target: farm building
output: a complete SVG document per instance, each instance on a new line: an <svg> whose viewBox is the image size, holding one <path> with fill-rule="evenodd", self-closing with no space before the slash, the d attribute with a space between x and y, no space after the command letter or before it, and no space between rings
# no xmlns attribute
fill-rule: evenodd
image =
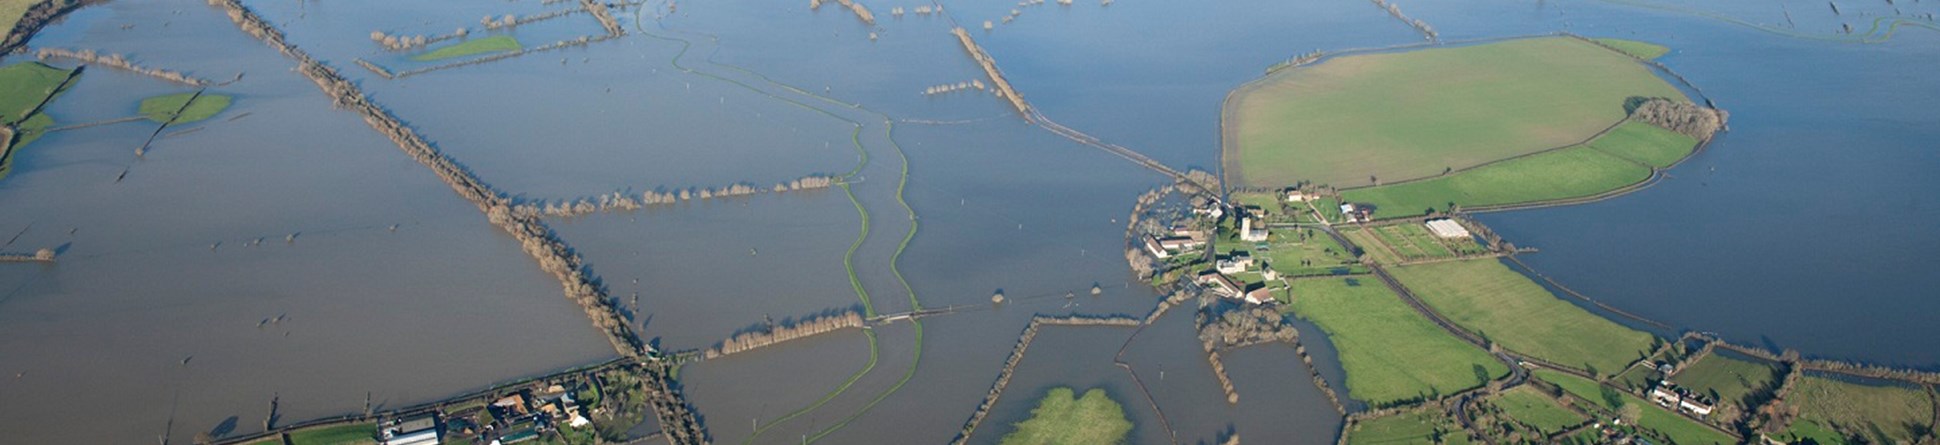
<svg viewBox="0 0 1940 445"><path fill-rule="evenodd" d="M1450 219L1444 218L1429 220L1425 223L1428 229L1435 235L1441 238L1449 238L1453 239L1470 238L1471 234L1467 229L1457 222Z"/></svg>

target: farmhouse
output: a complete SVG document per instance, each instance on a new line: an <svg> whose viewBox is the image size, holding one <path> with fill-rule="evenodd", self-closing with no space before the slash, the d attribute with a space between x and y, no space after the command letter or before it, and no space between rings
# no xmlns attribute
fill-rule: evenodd
<svg viewBox="0 0 1940 445"><path fill-rule="evenodd" d="M1442 218L1438 219L1427 220L1425 224L1429 230L1438 237L1455 239L1470 238L1471 234L1467 229L1457 222L1451 219Z"/></svg>
<svg viewBox="0 0 1940 445"><path fill-rule="evenodd" d="M1285 200L1288 202L1306 202L1315 198L1315 196L1307 194L1300 189L1287 190Z"/></svg>
<svg viewBox="0 0 1940 445"><path fill-rule="evenodd" d="M1227 298L1236 298L1242 295L1242 286L1227 276L1217 272L1209 271L1199 275L1197 280L1200 284L1208 286L1216 295Z"/></svg>
<svg viewBox="0 0 1940 445"><path fill-rule="evenodd" d="M1253 304L1267 304L1274 301L1271 288L1262 287L1246 293L1244 299L1247 302Z"/></svg>
<svg viewBox="0 0 1940 445"><path fill-rule="evenodd" d="M1253 266L1254 260L1250 255L1243 253L1235 253L1231 258L1215 261L1215 267L1218 272L1224 274L1234 274L1244 272Z"/></svg>

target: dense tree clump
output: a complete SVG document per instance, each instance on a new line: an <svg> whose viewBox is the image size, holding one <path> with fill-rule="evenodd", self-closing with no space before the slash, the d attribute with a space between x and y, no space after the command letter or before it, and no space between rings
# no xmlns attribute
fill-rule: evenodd
<svg viewBox="0 0 1940 445"><path fill-rule="evenodd" d="M1632 118L1696 138L1706 142L1727 124L1728 112L1702 106L1691 102L1677 101L1661 98L1648 98L1634 104L1630 114Z"/></svg>

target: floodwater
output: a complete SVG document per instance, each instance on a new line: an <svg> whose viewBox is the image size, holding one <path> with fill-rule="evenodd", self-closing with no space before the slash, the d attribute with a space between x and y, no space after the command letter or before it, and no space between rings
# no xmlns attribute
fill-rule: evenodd
<svg viewBox="0 0 1940 445"><path fill-rule="evenodd" d="M1421 36L1368 2L1044 3L1002 25L1010 3L948 4L949 16L890 15L928 3L867 2L880 22L869 28L841 8L739 0L618 11L626 38L389 80L354 65L359 58L399 71L432 65L377 48L368 33L441 34L495 16L571 7L520 2L249 2L296 44L335 67L490 185L521 199L546 200L743 183L765 186L809 175L848 174L850 187L708 200L551 220L552 228L584 258L650 340L667 349L700 349L753 326L834 310L950 309L950 314L806 339L683 368L682 383L719 443L940 443L958 434L1032 315L1145 315L1160 298L1125 267L1123 229L1134 197L1165 182L1164 176L1026 124L988 91L922 96L924 88L983 77L948 32L956 20L972 31L1022 93L1049 118L1181 168L1218 166L1218 107L1227 91L1298 53L1421 43ZM608 359L613 353L553 281L478 212L351 114L338 111L283 58L198 1L177 0L89 6L43 32L33 45L121 52L148 64L235 83L210 89L237 97L235 107L212 120L171 129L139 160L131 154L155 124L127 123L51 134L20 154L0 189L0 237L21 234L4 252L62 246L59 264L0 264L0 399L38 401L0 405L0 428L28 441L132 442L259 430L273 397L284 423L363 410L366 393L378 409L416 404L515 378ZM1865 45L1811 39L1892 11L1872 5L1836 17L1807 2L1725 2L1672 8L1587 1L1504 1L1468 6L1398 0L1403 11L1435 25L1449 41L1567 31L1650 40L1676 48L1663 61L1733 113L1732 131L1653 188L1598 204L1487 215L1484 219L1515 243L1544 249L1524 260L1570 287L1652 319L1825 356L1922 365L1940 364L1933 289L1939 203L1915 191L1940 189L1930 82L1939 33L1909 28L1886 43ZM1263 345L1223 354L1241 401L1228 405L1196 340L1189 304L1145 328L1045 326L972 443L996 443L1049 387L1106 388L1134 422L1134 443L1212 443L1229 434L1272 443L1332 443L1341 423L1289 346ZM48 111L65 125L129 116L139 98L189 89L107 69L92 69ZM601 32L592 17L579 13L506 31L529 47ZM1341 370L1320 330L1302 326L1316 366L1341 391ZM1784 24L1795 36L1732 22ZM1148 386L1141 392L1119 358Z"/></svg>

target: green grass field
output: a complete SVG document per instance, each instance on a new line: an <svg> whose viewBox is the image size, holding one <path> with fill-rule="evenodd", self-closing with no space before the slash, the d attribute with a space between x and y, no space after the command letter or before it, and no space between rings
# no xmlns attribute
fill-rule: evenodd
<svg viewBox="0 0 1940 445"><path fill-rule="evenodd" d="M1742 404L1746 396L1758 389L1770 385L1775 378L1776 369L1765 364L1748 361L1713 353L1679 372L1671 378L1675 384L1714 398L1721 403Z"/></svg>
<svg viewBox="0 0 1940 445"><path fill-rule="evenodd" d="M1284 70L1237 92L1225 111L1228 141L1223 156L1227 172L1236 172L1245 185L1276 186L1307 180L1343 187L1371 185L1370 175L1388 183L1440 174L1446 169L1460 169L1579 142L1626 117L1624 102L1632 96L1684 98L1683 94L1631 57L1582 40L1562 36L1391 53L1346 56L1295 69Z"/></svg>
<svg viewBox="0 0 1940 445"><path fill-rule="evenodd" d="M423 62L436 61L480 54L513 51L523 49L522 45L514 38L510 36L499 35L467 40L435 49L428 52L412 56L410 60Z"/></svg>
<svg viewBox="0 0 1940 445"><path fill-rule="evenodd" d="M1529 385L1522 385L1504 392L1490 401L1508 416L1535 427L1544 434L1554 434L1583 423L1588 420L1583 416L1560 405L1557 401L1541 391Z"/></svg>
<svg viewBox="0 0 1940 445"><path fill-rule="evenodd" d="M147 98L141 101L137 112L155 122L170 122L172 117L175 124L191 123L211 118L230 106L233 100L231 96L204 93L199 97L192 93L180 93ZM192 98L195 100L185 108L182 106ZM175 115L180 109L180 116Z"/></svg>
<svg viewBox="0 0 1940 445"><path fill-rule="evenodd" d="M1406 223L1372 227L1365 229L1348 229L1342 233L1373 256L1381 264L1393 264L1401 261L1451 258L1460 255L1486 254L1487 250L1473 239L1443 239L1432 234L1422 223Z"/></svg>
<svg viewBox="0 0 1940 445"><path fill-rule="evenodd" d="M376 425L372 423L360 423L298 430L290 433L289 437L291 445L351 445L376 444Z"/></svg>
<svg viewBox="0 0 1940 445"><path fill-rule="evenodd" d="M1421 410L1417 411L1389 415L1361 422L1352 427L1346 434L1346 442L1350 445L1392 445L1405 444L1468 443L1467 436L1460 426L1440 410Z"/></svg>
<svg viewBox="0 0 1940 445"><path fill-rule="evenodd" d="M1462 327L1478 333L1508 349L1566 366L1591 367L1601 373L1616 373L1647 351L1652 344L1652 335L1624 327L1560 299L1542 287L1495 259L1477 259L1405 266L1391 269L1393 275L1435 310Z"/></svg>
<svg viewBox="0 0 1940 445"><path fill-rule="evenodd" d="M1086 391L1082 397L1074 397L1075 392L1069 387L1052 388L1032 411L1032 418L1015 424L1015 430L1002 438L1001 445L1073 444L1092 444L1105 445L1121 443L1133 427L1132 423L1126 419L1122 406L1107 395L1103 389L1095 388Z"/></svg>
<svg viewBox="0 0 1940 445"><path fill-rule="evenodd" d="M1911 441L1915 429L1933 428L1933 403L1924 391L1908 387L1863 385L1808 375L1801 379L1789 397L1799 408L1800 418L1836 431L1862 434L1875 442L1890 443Z"/></svg>
<svg viewBox="0 0 1940 445"><path fill-rule="evenodd" d="M1389 249L1385 248L1379 244L1375 234L1371 231L1355 227L1348 227L1339 229L1343 236L1360 247L1368 257L1377 263L1384 264L1394 264L1403 260Z"/></svg>
<svg viewBox="0 0 1940 445"><path fill-rule="evenodd" d="M1626 121L1605 134L1592 141L1589 145L1599 151L1658 168L1666 168L1689 156L1695 149L1698 142L1695 138L1647 123L1636 121Z"/></svg>
<svg viewBox="0 0 1940 445"><path fill-rule="evenodd" d="M36 62L26 62L0 67L0 124L15 124L25 120L27 113L31 111L48 97L56 93L72 71L52 67Z"/></svg>
<svg viewBox="0 0 1940 445"><path fill-rule="evenodd" d="M1612 38L1597 38L1592 40L1617 49L1622 52L1646 60L1658 58L1669 52L1669 48L1651 43L1631 40Z"/></svg>
<svg viewBox="0 0 1940 445"><path fill-rule="evenodd" d="M1319 326L1338 350L1350 396L1376 406L1417 398L1427 399L1479 386L1508 372L1506 365L1494 359L1485 351L1456 338L1410 307L1378 280L1369 278L1311 278L1292 281L1292 303L1282 307Z"/></svg>
<svg viewBox="0 0 1940 445"><path fill-rule="evenodd" d="M1269 250L1261 252L1252 252L1258 257L1266 259L1274 270L1286 276L1307 276L1335 274L1339 272L1354 274L1367 273L1366 267L1357 263L1354 256L1327 234L1313 229L1275 229L1269 233Z"/></svg>
<svg viewBox="0 0 1940 445"><path fill-rule="evenodd" d="M1405 183L1343 191L1342 195L1347 201L1374 205L1375 218L1420 216L1431 211L1446 211L1451 203L1465 207L1503 205L1585 197L1617 189L1646 180L1652 173L1651 168L1584 146L1578 146L1499 162L1441 177Z"/></svg>
<svg viewBox="0 0 1940 445"><path fill-rule="evenodd" d="M1547 369L1539 369L1532 373L1535 377L1555 384L1576 398L1614 412L1621 412L1624 406L1637 405L1637 426L1664 434L1680 445L1715 444L1732 444L1737 442L1731 437L1669 411L1659 406L1632 395L1603 387L1595 382L1571 375Z"/></svg>

